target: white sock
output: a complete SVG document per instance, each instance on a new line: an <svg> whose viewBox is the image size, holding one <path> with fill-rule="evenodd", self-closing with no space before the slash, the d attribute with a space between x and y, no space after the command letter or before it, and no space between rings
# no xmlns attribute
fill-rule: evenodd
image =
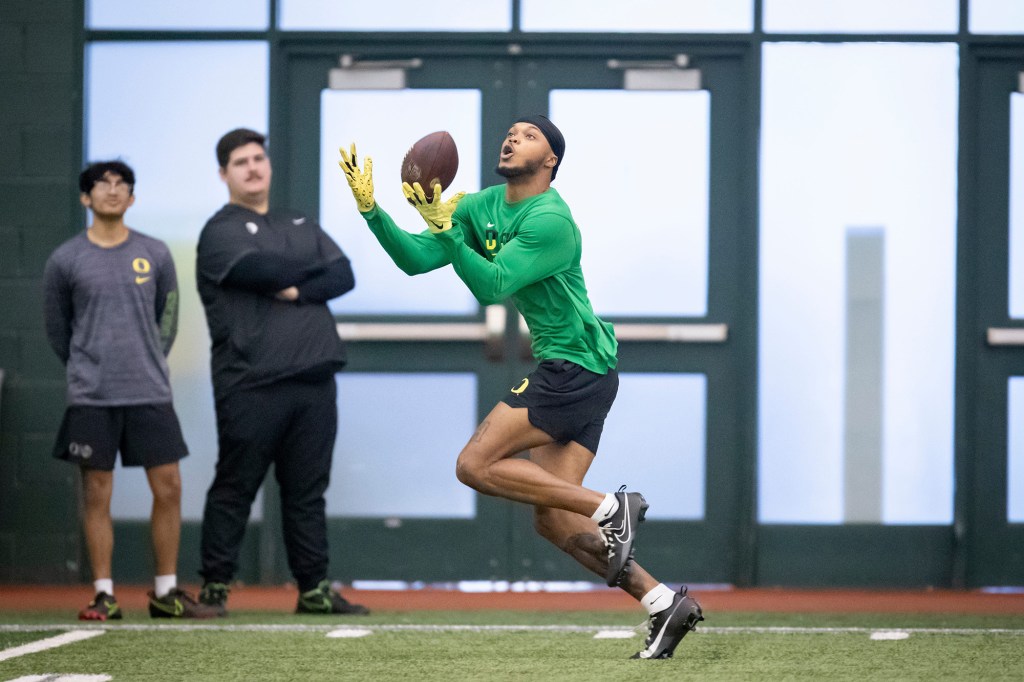
<svg viewBox="0 0 1024 682"><path fill-rule="evenodd" d="M604 499L595 512L591 516L592 519L599 522L608 518L616 512L619 505L616 496L611 493L607 493Z"/></svg>
<svg viewBox="0 0 1024 682"><path fill-rule="evenodd" d="M105 579L99 579L94 581L94 588L96 593L102 592L113 596L113 582L111 578L107 578Z"/></svg>
<svg viewBox="0 0 1024 682"><path fill-rule="evenodd" d="M157 598L161 598L165 596L173 589L177 586L176 574L172 574L168 575L155 576L155 595Z"/></svg>
<svg viewBox="0 0 1024 682"><path fill-rule="evenodd" d="M660 583L650 591L641 599L641 603L650 615L661 611L669 607L672 603L676 593L663 583Z"/></svg>

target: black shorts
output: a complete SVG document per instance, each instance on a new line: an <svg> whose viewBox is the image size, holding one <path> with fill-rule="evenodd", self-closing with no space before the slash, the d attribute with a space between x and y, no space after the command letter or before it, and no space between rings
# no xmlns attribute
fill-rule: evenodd
<svg viewBox="0 0 1024 682"><path fill-rule="evenodd" d="M502 400L512 408L527 407L529 423L551 436L558 443L575 441L596 455L606 417L617 394L619 380L616 370L609 370L607 374L597 374L567 360L545 360Z"/></svg>
<svg viewBox="0 0 1024 682"><path fill-rule="evenodd" d="M76 463L85 468L110 471L114 468L117 454L120 450L122 465L127 467L138 466L149 468L178 461L188 454L179 423L171 403L122 406L70 406L66 409L53 452L54 457Z"/></svg>

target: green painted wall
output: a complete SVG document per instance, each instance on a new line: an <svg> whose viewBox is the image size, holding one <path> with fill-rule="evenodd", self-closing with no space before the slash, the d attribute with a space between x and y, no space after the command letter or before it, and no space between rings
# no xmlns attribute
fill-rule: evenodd
<svg viewBox="0 0 1024 682"><path fill-rule="evenodd" d="M0 582L62 582L79 580L82 550L78 522L77 471L51 458L49 452L62 414L64 385L63 368L47 346L42 323L40 282L43 266L52 249L82 225L76 186L81 144L81 7L65 0L5 0L0 6L0 156L0 367L6 372L0 398Z"/></svg>

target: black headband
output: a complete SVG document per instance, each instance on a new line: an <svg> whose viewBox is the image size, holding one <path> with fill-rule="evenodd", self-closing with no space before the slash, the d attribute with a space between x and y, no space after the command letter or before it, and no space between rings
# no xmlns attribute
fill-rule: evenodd
<svg viewBox="0 0 1024 682"><path fill-rule="evenodd" d="M514 123L528 123L538 128L548 141L553 153L557 156L557 161L551 172L551 179L554 180L559 166L562 161L565 149L565 141L563 135L555 125L545 116L539 115L524 116L517 119Z"/></svg>

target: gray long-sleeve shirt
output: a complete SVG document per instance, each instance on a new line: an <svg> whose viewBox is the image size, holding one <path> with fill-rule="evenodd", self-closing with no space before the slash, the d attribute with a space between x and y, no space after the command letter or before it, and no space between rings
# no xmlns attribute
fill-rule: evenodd
<svg viewBox="0 0 1024 682"><path fill-rule="evenodd" d="M172 397L166 358L176 334L178 307L176 273L170 251L163 242L132 230L125 242L108 249L90 242L84 231L58 247L48 259L44 272L45 325L50 344L67 368L67 404L105 406L169 403Z"/></svg>

